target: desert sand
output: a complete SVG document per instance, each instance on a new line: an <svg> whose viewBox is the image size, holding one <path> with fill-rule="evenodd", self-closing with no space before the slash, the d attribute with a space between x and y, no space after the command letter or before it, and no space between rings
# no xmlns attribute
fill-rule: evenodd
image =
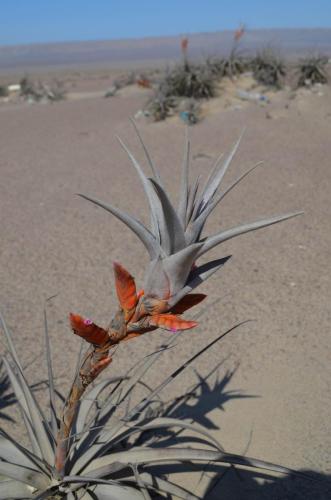
<svg viewBox="0 0 331 500"><path fill-rule="evenodd" d="M204 119L190 129L193 150L192 175L205 174L220 151L228 151L245 126L245 136L224 182L229 183L249 166L260 160L266 161L227 197L211 218L207 234L264 216L304 210L304 216L234 239L214 250L213 257L233 256L223 269L199 290L208 294L206 305L216 303L201 316L199 327L183 334L175 350L163 357L162 365L153 370L154 385L210 340L240 321L253 320L235 331L199 360L174 383L166 394L167 398L181 394L220 362L218 377L223 381L211 395L202 396L196 415L222 443L226 450L282 464L295 469L315 471L326 476L331 474L330 406L331 352L330 338L331 254L331 164L331 88L324 86L316 92L299 92L289 99L289 92L276 93L266 107L247 101L240 106L210 101L206 108ZM58 387L64 391L69 388L80 343L68 328L68 312L73 311L92 318L101 325L107 325L116 304L111 261L118 260L142 283L147 254L137 238L109 214L79 198L75 193L84 193L112 203L146 221L147 204L137 176L114 136L119 135L148 169L129 119L137 113L146 100L146 94L138 88L105 100L98 92L109 83L99 75L93 82L78 78L74 91L85 93L83 97L52 104L7 103L0 106L1 139L0 182L1 243L0 260L0 308L14 336L30 380L35 383L46 377L43 337L43 308L46 297L58 294L48 306L49 324ZM158 124L139 119L138 126L172 196L176 197L183 149L185 125L175 116ZM316 485L297 484L283 478L262 486L262 479L230 471L208 498L244 499L281 498L327 498ZM120 375L136 360L156 349L171 333L159 331L120 346L108 376ZM202 495L207 481L183 474L182 481ZM46 399L40 391L37 396L45 403ZM8 411L19 420L12 406Z"/></svg>

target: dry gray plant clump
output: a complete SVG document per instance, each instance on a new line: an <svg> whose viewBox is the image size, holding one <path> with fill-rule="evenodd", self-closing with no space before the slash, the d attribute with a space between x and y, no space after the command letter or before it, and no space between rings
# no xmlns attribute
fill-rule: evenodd
<svg viewBox="0 0 331 500"><path fill-rule="evenodd" d="M185 36L181 41L182 62L173 68L166 71L156 83L156 89L155 94L148 102L145 109L146 113L156 121L162 120L175 111L178 111L186 105L182 102L190 99L191 107L191 112L181 115L187 124L195 124L198 120L198 101L204 99L208 99L216 95L215 75L212 72L207 64L192 64L188 58L188 48L189 40Z"/></svg>
<svg viewBox="0 0 331 500"><path fill-rule="evenodd" d="M285 63L279 54L277 54L273 49L267 48L257 53L251 62L253 73L253 75L257 82L261 84L279 89L283 86L283 80L286 74L286 68Z"/></svg>
<svg viewBox="0 0 331 500"><path fill-rule="evenodd" d="M241 25L234 33L232 48L228 57L220 58L211 58L207 59L207 65L210 69L212 73L218 78L228 77L232 79L236 77L241 74L248 69L247 62L242 55L240 55L239 49L239 45L241 40L245 33L245 26Z"/></svg>
<svg viewBox="0 0 331 500"><path fill-rule="evenodd" d="M254 165L230 185L223 188L223 179L239 146L240 138L225 159L220 155L203 184L198 177L192 185L189 180L190 141L186 141L182 170L179 206L175 208L166 191L163 182L137 130L151 172L147 177L140 165L125 145L121 142L144 188L150 206L151 228L147 227L135 218L110 204L85 195L80 195L115 216L133 231L147 250L149 257L143 288L137 289L133 276L119 263L114 263L115 287L119 305L108 327L104 328L77 314L70 314L70 322L73 333L83 338L89 348L79 358L73 383L63 408L59 411L52 365L50 341L45 310L45 340L48 375L49 405L47 412L41 409L34 396L15 348L14 339L2 317L1 322L8 348L3 361L22 416L31 446L26 448L3 430L0 431L0 476L5 477L0 486L0 499L32 498L37 499L80 499L147 500L157 494L162 498L198 499L195 493L186 491L162 473L162 465L195 464L194 470L204 471L209 464L229 464L253 468L260 468L286 474L290 471L284 467L226 452L222 447L201 425L173 416L168 407L155 409L155 403L164 389L202 354L211 348L234 328L216 337L180 366L157 387L146 386L142 379L168 349L175 348L175 342L184 331L197 326L196 317L187 320L181 315L207 297L193 291L224 265L229 257L223 257L201 264L198 260L212 249L231 238L295 217L298 213L270 217L234 227L211 236L204 235L204 227L210 214L233 188L260 164ZM137 337L144 337L159 328L172 332L167 345L134 364L123 377L96 382L97 376L111 364L117 345ZM176 440L164 439L164 432L183 429L191 436L180 446ZM131 399L139 384L147 390L143 397ZM87 388L92 385L89 393L85 395Z"/></svg>
<svg viewBox="0 0 331 500"><path fill-rule="evenodd" d="M232 52L229 57L225 58L208 58L206 63L211 73L215 78L220 79L227 77L233 79L240 75L249 69L249 67L246 59L241 56L236 52Z"/></svg>
<svg viewBox="0 0 331 500"><path fill-rule="evenodd" d="M25 76L20 82L21 89L20 93L23 98L29 101L34 102L47 101L54 102L62 100L66 98L66 92L61 81L55 80L50 84L47 84L39 81L37 82L32 81L29 77Z"/></svg>
<svg viewBox="0 0 331 500"><path fill-rule="evenodd" d="M328 81L327 69L328 60L327 56L320 55L306 57L300 60L297 66L297 74L298 76L297 87L308 86L314 85L315 83L326 84Z"/></svg>
<svg viewBox="0 0 331 500"><path fill-rule="evenodd" d="M195 100L195 110L198 106L198 101L214 97L216 92L215 77L210 70L210 68L205 64L194 65L187 63L167 71L164 76L159 82L154 96L148 102L145 109L147 113L156 121L162 120L181 107L183 102L189 99L191 103ZM194 123L196 123L199 114L195 113L195 118Z"/></svg>

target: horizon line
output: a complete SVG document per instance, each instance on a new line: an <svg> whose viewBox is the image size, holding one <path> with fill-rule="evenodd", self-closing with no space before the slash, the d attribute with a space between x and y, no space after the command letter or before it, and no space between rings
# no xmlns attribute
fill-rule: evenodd
<svg viewBox="0 0 331 500"><path fill-rule="evenodd" d="M233 33L238 28L236 27L232 29L228 28L220 30L214 31L183 32L175 34L169 35L164 34L152 35L141 37L107 38L97 38L75 39L40 41L17 43L0 43L0 48L13 47L23 47L47 45L59 45L83 43L104 42L118 42L133 41L155 39L174 38L178 38L186 36L209 35L225 33ZM285 27L247 28L245 33L261 31L307 31L322 30L324 31L331 30L331 24L330 27L323 27L319 26L313 27Z"/></svg>

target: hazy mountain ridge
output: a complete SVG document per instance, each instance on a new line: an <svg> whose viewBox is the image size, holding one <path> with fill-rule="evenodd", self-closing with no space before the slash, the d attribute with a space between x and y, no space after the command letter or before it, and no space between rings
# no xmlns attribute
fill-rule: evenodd
<svg viewBox="0 0 331 500"><path fill-rule="evenodd" d="M117 67L142 62L146 63L169 62L176 60L180 55L179 44L179 36L136 39L53 43L15 46L0 46L0 71L19 70L33 68L80 66L84 65ZM331 29L315 28L317 29L284 29L248 30L243 39L241 46L242 50L248 53L255 51L260 48L270 45L279 50L288 57L295 57L312 52L322 52L331 56ZM226 53L231 46L233 38L233 31L224 31L215 33L202 33L189 35L189 50L191 57L199 57Z"/></svg>

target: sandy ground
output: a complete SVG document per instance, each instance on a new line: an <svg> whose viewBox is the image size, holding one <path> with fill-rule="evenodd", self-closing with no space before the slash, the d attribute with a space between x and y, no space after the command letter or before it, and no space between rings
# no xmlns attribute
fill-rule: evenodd
<svg viewBox="0 0 331 500"><path fill-rule="evenodd" d="M212 393L201 397L198 414L228 451L242 453L296 468L331 474L330 405L331 348L330 341L331 248L330 205L331 172L330 168L331 90L323 87L322 95L302 92L291 100L279 93L265 108L253 103L217 109L217 102L210 101L208 115L190 130L193 148L192 174L205 173L218 153L229 148L246 125L247 130L226 182L260 159L267 164L255 172L230 194L209 221L208 234L258 217L305 209L305 216L233 240L216 249L212 256L234 255L229 263L200 290L208 293L208 302L219 301L201 317L200 327L183 335L175 351L164 356L162 365L153 370L153 382L157 383L175 367L207 342L240 321L250 319L255 321L239 328L194 365L199 374L206 375L220 361L219 379L224 381ZM138 217L145 217L147 206L141 186L128 160L114 138L119 133L143 162L143 156L128 119L141 108L146 98L142 92L106 99L97 96L42 105L1 105L0 110L1 135L0 184L1 240L0 259L0 307L15 336L19 352L25 363L31 363L27 372L32 381L44 379L46 371L43 355L43 308L46 297L58 294L48 308L55 369L59 387L66 390L72 377L79 342L70 332L67 320L68 311L75 311L106 325L115 306L111 262L119 259L142 283L146 254L136 237L108 214L77 197L74 193L81 192L110 201ZM184 139L184 126L177 117L157 124L140 121L140 129L172 195L176 196ZM262 486L258 480L242 476L231 482L231 473L207 498L253 498L328 498L302 492L285 481ZM136 360L160 345L168 333L158 332L126 344L118 350L110 371L112 375L121 373ZM182 393L198 379L191 368L171 386L167 398ZM199 477L183 477L191 485ZM227 391L239 391L234 398ZM200 482L194 491L204 490Z"/></svg>

